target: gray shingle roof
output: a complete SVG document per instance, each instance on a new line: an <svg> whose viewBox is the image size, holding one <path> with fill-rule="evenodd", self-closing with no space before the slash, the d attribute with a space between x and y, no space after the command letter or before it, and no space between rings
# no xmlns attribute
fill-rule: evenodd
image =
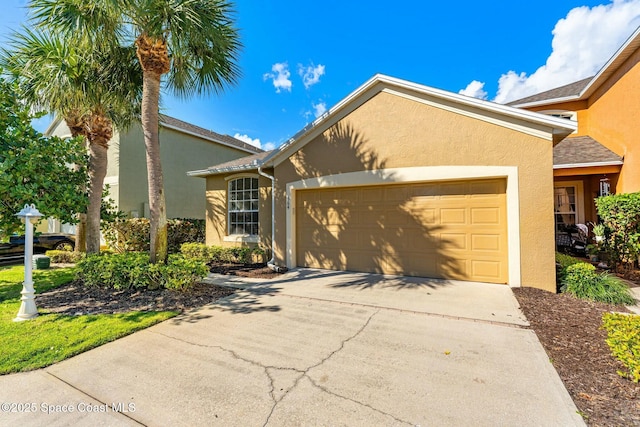
<svg viewBox="0 0 640 427"><path fill-rule="evenodd" d="M513 106L517 106L530 103L557 99L572 96L579 96L584 88L586 87L593 78L593 76L569 84L517 100L509 102L505 105Z"/></svg>
<svg viewBox="0 0 640 427"><path fill-rule="evenodd" d="M212 166L204 170L189 172L189 175L196 176L204 176L232 172L257 169L262 163L262 162L273 150L272 151L264 152L236 159Z"/></svg>
<svg viewBox="0 0 640 427"><path fill-rule="evenodd" d="M201 136L204 138L216 141L228 145L234 146L244 150L256 153L261 153L264 151L252 145L246 143L228 135L223 135L183 121L166 115L161 114L160 119L161 123L173 127Z"/></svg>
<svg viewBox="0 0 640 427"><path fill-rule="evenodd" d="M577 164L583 164L607 162L617 162L622 161L622 158L589 136L578 136L566 138L556 145L553 152L553 162L554 166Z"/></svg>

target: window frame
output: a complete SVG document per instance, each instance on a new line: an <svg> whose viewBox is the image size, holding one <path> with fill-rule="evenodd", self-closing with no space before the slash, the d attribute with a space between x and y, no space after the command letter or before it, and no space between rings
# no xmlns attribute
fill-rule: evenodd
<svg viewBox="0 0 640 427"><path fill-rule="evenodd" d="M259 176L255 174L238 174L225 178L227 182L226 215L226 235L223 241L242 242L259 242L260 222L260 189ZM240 221L236 220L232 221L233 214L239 214L255 216L255 221L251 217L247 222L246 220ZM238 224L243 224L242 226L244 233L238 233ZM244 188L248 178L251 184L250 188ZM247 230L247 226L256 226L253 230ZM238 182L242 182L242 189L237 188ZM240 203L244 205L240 208L235 207ZM234 198L233 194L242 196ZM252 193L257 191L256 198ZM245 208L247 203L250 205L248 209ZM247 197L246 192L250 192ZM250 233L255 230L255 234ZM255 209L252 207L255 203ZM234 189L234 182L236 186Z"/></svg>
<svg viewBox="0 0 640 427"><path fill-rule="evenodd" d="M584 185L582 181L558 181L554 183L554 224L556 232L558 232L558 226L557 215L575 215L575 224L585 224L584 207ZM557 191L561 188L574 188L574 211L556 211L556 203Z"/></svg>

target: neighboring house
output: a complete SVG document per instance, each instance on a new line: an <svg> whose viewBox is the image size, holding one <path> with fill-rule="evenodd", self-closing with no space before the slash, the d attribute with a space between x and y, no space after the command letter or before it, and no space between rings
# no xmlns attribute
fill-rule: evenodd
<svg viewBox="0 0 640 427"><path fill-rule="evenodd" d="M260 149L227 135L222 135L165 115L161 115L160 126L160 141L167 212L167 218L205 218L206 205L202 195L205 190L205 183L189 178L185 173L196 168L202 168L214 161L223 162L262 152ZM141 126L136 123L124 133L115 132L109 144L108 157L108 167L105 183L110 185L110 195L117 207L131 217L149 217L147 176L145 148ZM69 138L70 132L64 121L57 118L49 127L45 134ZM61 224L50 221L51 231L60 231Z"/></svg>
<svg viewBox="0 0 640 427"><path fill-rule="evenodd" d="M555 292L554 231L553 200L553 146L576 130L574 122L439 90L378 74L278 149L190 172L191 176L206 177L207 225L207 244L260 245L272 250L275 264L281 265L458 279L537 287ZM274 176L274 194L269 176Z"/></svg>
<svg viewBox="0 0 640 427"><path fill-rule="evenodd" d="M640 26L635 32L595 76L561 87L508 103L512 106L577 121L577 131L561 142L554 148L554 207L557 231L564 231L568 225L598 221L594 200L598 196L614 193L640 192Z"/></svg>

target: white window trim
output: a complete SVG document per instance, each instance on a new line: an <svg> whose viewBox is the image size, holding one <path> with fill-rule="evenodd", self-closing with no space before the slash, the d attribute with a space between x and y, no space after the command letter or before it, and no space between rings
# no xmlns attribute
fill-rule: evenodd
<svg viewBox="0 0 640 427"><path fill-rule="evenodd" d="M230 224L229 195L231 181L242 178L253 178L258 179L258 191L260 190L259 181L259 175L252 173L239 173L224 178L227 183L227 187L226 191L227 197L225 209L226 209L226 234L223 238L223 242L248 243L260 243L259 229L258 234L254 235L246 234L229 234ZM258 221L260 221L260 210L258 207Z"/></svg>
<svg viewBox="0 0 640 427"><path fill-rule="evenodd" d="M554 193L556 188L565 187L576 187L576 224L585 224L584 193L584 188L583 181L555 181L554 184ZM554 228L555 226L555 217L556 213L554 208Z"/></svg>
<svg viewBox="0 0 640 427"><path fill-rule="evenodd" d="M286 184L286 262L289 269L297 266L296 257L296 215L295 211L297 190L331 187L340 187L378 185L400 183L427 182L465 179L494 178L505 178L507 182L506 194L507 198L508 256L508 282L511 287L521 287L520 219L519 214L520 209L518 181L518 167L514 166L428 166L422 167L394 168L355 172L305 179Z"/></svg>

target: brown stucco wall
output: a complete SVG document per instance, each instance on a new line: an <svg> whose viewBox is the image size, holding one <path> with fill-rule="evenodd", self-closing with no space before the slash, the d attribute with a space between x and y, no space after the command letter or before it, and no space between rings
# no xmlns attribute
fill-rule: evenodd
<svg viewBox="0 0 640 427"><path fill-rule="evenodd" d="M552 145L550 141L501 126L451 112L392 94L381 92L365 103L275 168L276 183L276 207L275 254L277 263L285 265L286 225L286 184L301 179L356 171L389 168L453 165L518 166L519 184L521 236L521 273L523 285L555 291L553 192Z"/></svg>
<svg viewBox="0 0 640 427"><path fill-rule="evenodd" d="M243 174L219 175L210 176L206 178L206 204L207 208L206 219L206 245L212 245L229 247L234 246L254 246L259 245L266 249L271 248L271 181L267 178L260 176L256 173L249 173ZM227 221L228 179L244 176L258 177L260 190L259 223L259 243L230 242L223 239L227 236Z"/></svg>

